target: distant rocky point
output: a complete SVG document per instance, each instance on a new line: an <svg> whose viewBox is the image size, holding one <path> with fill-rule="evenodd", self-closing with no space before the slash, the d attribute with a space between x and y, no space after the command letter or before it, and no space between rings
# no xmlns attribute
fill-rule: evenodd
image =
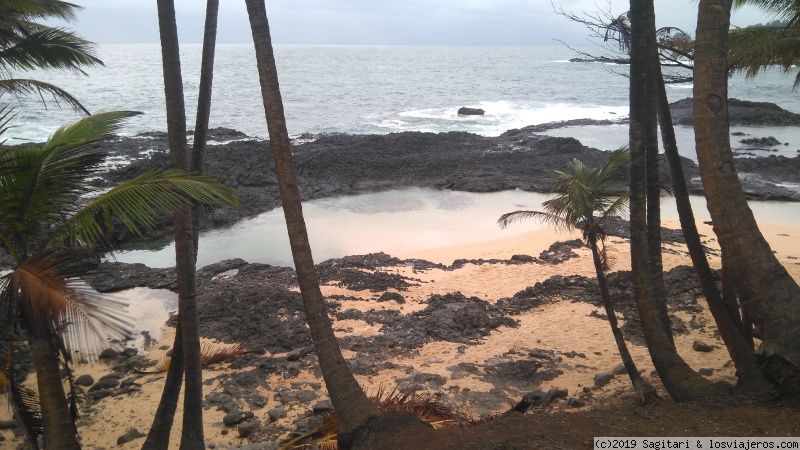
<svg viewBox="0 0 800 450"><path fill-rule="evenodd" d="M729 124L739 126L793 126L800 125L800 115L790 112L773 103L761 102L755 102L730 98L728 104ZM674 125L693 126L693 98L686 98L670 104Z"/></svg>

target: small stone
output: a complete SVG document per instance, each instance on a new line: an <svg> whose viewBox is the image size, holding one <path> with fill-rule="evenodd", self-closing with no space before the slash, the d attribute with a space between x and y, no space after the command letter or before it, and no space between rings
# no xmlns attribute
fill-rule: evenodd
<svg viewBox="0 0 800 450"><path fill-rule="evenodd" d="M120 383L119 379L115 378L105 378L107 379L102 379L92 386L88 391L91 392L103 389L108 389L112 388L117 387Z"/></svg>
<svg viewBox="0 0 800 450"><path fill-rule="evenodd" d="M99 381L103 381L109 379L115 379L119 380L125 376L125 373L119 372L113 372L100 377Z"/></svg>
<svg viewBox="0 0 800 450"><path fill-rule="evenodd" d="M321 383L315 382L312 382L308 383L311 388L315 390L320 390L322 387Z"/></svg>
<svg viewBox="0 0 800 450"><path fill-rule="evenodd" d="M98 400L104 398L109 397L114 395L114 391L110 389L97 389L99 390L90 391L87 395L93 400Z"/></svg>
<svg viewBox="0 0 800 450"><path fill-rule="evenodd" d="M121 445L132 441L138 438L144 437L145 435L141 433L135 428L131 428L124 434L117 439L117 445Z"/></svg>
<svg viewBox="0 0 800 450"><path fill-rule="evenodd" d="M314 391L308 390L301 390L296 392L297 397L301 403L308 403L316 399L318 394Z"/></svg>
<svg viewBox="0 0 800 450"><path fill-rule="evenodd" d="M594 381L595 387L600 387L604 386L610 382L615 376L612 372L604 372L603 373L599 373L594 376Z"/></svg>
<svg viewBox="0 0 800 450"><path fill-rule="evenodd" d="M287 415L286 410L282 407L276 407L278 408L273 408L268 410L267 413L269 417L270 421L277 421L278 419L285 418Z"/></svg>
<svg viewBox="0 0 800 450"><path fill-rule="evenodd" d="M115 350L110 348L101 352L99 356L100 359L109 359L117 357L120 353Z"/></svg>
<svg viewBox="0 0 800 450"><path fill-rule="evenodd" d="M698 370L698 374L702 376L709 376L713 374L714 370L715 369L709 368L701 368Z"/></svg>
<svg viewBox="0 0 800 450"><path fill-rule="evenodd" d="M585 402L583 400L575 398L569 398L566 403L567 406L573 408L578 408L583 407L585 406Z"/></svg>
<svg viewBox="0 0 800 450"><path fill-rule="evenodd" d="M240 438L245 438L251 435L258 427L258 422L245 422L238 425L237 429Z"/></svg>
<svg viewBox="0 0 800 450"><path fill-rule="evenodd" d="M166 378L163 376L159 376L155 377L152 377L145 380L144 384L152 383L160 380Z"/></svg>
<svg viewBox="0 0 800 450"><path fill-rule="evenodd" d="M294 349L288 353L286 357L288 361L298 361L309 354L314 350L310 347L304 347L302 348Z"/></svg>
<svg viewBox="0 0 800 450"><path fill-rule="evenodd" d="M130 357L138 355L138 350L134 348L125 348L122 353L123 356Z"/></svg>
<svg viewBox="0 0 800 450"><path fill-rule="evenodd" d="M75 384L82 386L90 386L94 384L94 378L90 375L88 374L84 374L75 379Z"/></svg>
<svg viewBox="0 0 800 450"><path fill-rule="evenodd" d="M333 406L329 400L323 400L318 402L312 407L312 411L314 415L325 414L334 410Z"/></svg>
<svg viewBox="0 0 800 450"><path fill-rule="evenodd" d="M711 345L706 343L699 340L695 340L692 345L693 350L694 350L698 352L710 352L714 350L714 346Z"/></svg>
<svg viewBox="0 0 800 450"><path fill-rule="evenodd" d="M620 364L616 366L612 371L615 375L622 375L627 373L627 370L623 364Z"/></svg>
<svg viewBox="0 0 800 450"><path fill-rule="evenodd" d="M223 418L223 423L228 426L232 426L240 423L254 416L253 412L243 412L239 410L234 410L229 413Z"/></svg>

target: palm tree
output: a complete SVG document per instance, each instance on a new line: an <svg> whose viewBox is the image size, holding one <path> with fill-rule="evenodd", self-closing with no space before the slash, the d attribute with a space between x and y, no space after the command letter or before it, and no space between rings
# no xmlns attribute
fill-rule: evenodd
<svg viewBox="0 0 800 450"><path fill-rule="evenodd" d="M60 128L42 147L16 147L0 150L0 241L13 260L13 270L0 279L0 321L5 327L2 338L13 344L16 323L27 330L36 368L41 409L41 424L36 424L37 413L29 410L32 403L26 393L18 388L10 367L2 368L4 374L10 381L18 420L32 419L23 427L31 433L44 429L44 448L75 449L79 447L59 371L59 357L67 364L76 353L89 361L108 345L108 338L124 337L129 328L122 311L125 306L97 295L76 278L75 262L81 251L97 245L110 246L109 230L113 232L117 222L137 235L157 230L158 217L190 204L193 199L205 203L235 202L234 191L209 178L174 170L152 171L98 195L84 181L98 172L107 154L91 145L117 129L123 119L138 113L128 112L112 112L89 116L74 124Z"/></svg>
<svg viewBox="0 0 800 450"><path fill-rule="evenodd" d="M550 224L556 228L571 231L577 229L581 231L585 241L591 249L598 282L609 323L624 365L628 373L634 388L643 404L648 404L657 398L657 394L650 384L641 377L628 349L618 323L613 303L608 290L605 274L610 268L606 252L605 235L602 224L606 217L617 216L625 213L629 199L627 194L614 198L609 179L613 172L622 165L627 163L629 154L627 149L620 149L612 154L608 162L601 169L586 167L576 159L567 164L568 172L554 171L558 184L556 188L557 196L543 203L544 211L519 210L502 215L497 222L502 229L517 221L530 218L541 220Z"/></svg>
<svg viewBox="0 0 800 450"><path fill-rule="evenodd" d="M207 7L201 67L200 89L194 139L193 143L191 168L196 173L203 174L204 157L211 106L211 98L219 0L208 0ZM173 362L169 368L165 385L150 431L141 449L145 450L167 450L169 443L169 439L180 392L184 369L183 336L182 327L179 320L173 345ZM202 210L198 204L192 208L192 235L195 264L199 240L199 216Z"/></svg>
<svg viewBox="0 0 800 450"><path fill-rule="evenodd" d="M694 115L695 138L700 172L708 207L721 248L726 258L742 308L752 320L761 338L760 363L768 380L777 383L784 392L796 395L800 392L800 287L779 262L761 233L746 200L735 166L729 138L726 59L728 52L728 30L730 22L730 0L701 0L699 6L695 60Z"/></svg>
<svg viewBox="0 0 800 450"><path fill-rule="evenodd" d="M177 286L179 301L178 314L181 325L181 338L183 342L184 378L185 386L183 424L180 448L202 450L205 446L203 435L202 404L202 372L199 324L196 301L197 294L195 281L196 271L191 205L185 205L173 212ZM177 27L173 0L157 0L161 44L168 134L170 153L170 163L174 168L189 169L186 122Z"/></svg>
<svg viewBox="0 0 800 450"><path fill-rule="evenodd" d="M380 412L373 402L368 398L354 377L338 346L320 289L303 215L297 177L287 131L265 6L263 0L245 0L253 36L263 102L267 121L271 147L296 271L308 323L325 383L332 402L340 421L339 442L341 448L349 448L357 430L370 418L378 416Z"/></svg>
<svg viewBox="0 0 800 450"><path fill-rule="evenodd" d="M56 101L63 101L77 111L89 114L85 107L70 94L54 85L35 80L12 77L13 72L42 69L68 70L85 75L81 67L102 65L102 61L97 58L91 43L63 28L44 25L35 21L52 18L75 21L75 12L82 8L77 5L57 0L0 0L0 96L4 93L21 94L39 94L41 98L44 93L52 95Z"/></svg>

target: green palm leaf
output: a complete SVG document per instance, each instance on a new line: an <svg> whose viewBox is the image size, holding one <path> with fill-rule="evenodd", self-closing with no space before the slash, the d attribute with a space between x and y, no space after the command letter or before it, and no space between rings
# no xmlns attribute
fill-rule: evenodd
<svg viewBox="0 0 800 450"><path fill-rule="evenodd" d="M800 28L793 27L789 28L779 27L759 27L732 30L729 34L729 51L728 56L729 66L732 71L744 71L747 77L751 78L767 68L775 66L780 67L785 71L792 70L800 61ZM800 73L795 79L794 88L800 87Z"/></svg>
<svg viewBox="0 0 800 450"><path fill-rule="evenodd" d="M87 66L102 65L102 61L96 56L92 43L76 36L65 29L37 24L19 33L14 41L8 40L7 44L12 44L0 48L0 69L9 74L12 70L27 71L36 69L55 70L68 70L86 74L80 67Z"/></svg>
<svg viewBox="0 0 800 450"><path fill-rule="evenodd" d="M0 12L2 12L4 17L12 17L29 20L34 19L57 18L64 20L71 21L75 20L75 11L83 7L70 3L57 0L3 0L0 4Z"/></svg>
<svg viewBox="0 0 800 450"><path fill-rule="evenodd" d="M543 211L516 211L502 215L497 222L502 229L515 222L532 218L548 223L558 229L570 230L578 229L582 231L584 240L588 240L592 233L603 243L604 233L600 225L604 217L623 215L627 212L628 194L615 197L610 181L616 170L628 162L629 150L624 147L612 153L605 165L601 168L586 167L581 161L574 159L567 164L567 171L553 171L557 181L556 195L542 203ZM607 269L608 264L603 245L599 250L602 266Z"/></svg>
<svg viewBox="0 0 800 450"><path fill-rule="evenodd" d="M89 115L89 111L74 97L63 89L48 83L30 79L0 79L0 95L7 93L15 95L38 95L46 107L47 103L45 98L45 94L52 96L57 105L61 100L78 113Z"/></svg>
<svg viewBox="0 0 800 450"><path fill-rule="evenodd" d="M192 200L205 204L217 204L222 203L237 204L236 191L222 185L211 177L191 174L177 170L158 171L154 170L116 187L104 194L92 200L51 232L50 245L92 245L105 242L105 232L113 227L112 217L116 218L130 231L138 235L157 232L159 223L158 219L184 206L190 205Z"/></svg>

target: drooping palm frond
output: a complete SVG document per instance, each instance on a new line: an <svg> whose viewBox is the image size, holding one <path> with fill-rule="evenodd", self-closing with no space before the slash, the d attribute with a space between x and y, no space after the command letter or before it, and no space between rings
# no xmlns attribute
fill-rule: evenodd
<svg viewBox="0 0 800 450"><path fill-rule="evenodd" d="M505 228L514 223L529 219L538 219L552 225L558 229L570 230L575 228L576 224L565 217L550 213L538 211L520 210L504 214L498 219L497 223L501 228Z"/></svg>
<svg viewBox="0 0 800 450"><path fill-rule="evenodd" d="M6 17L12 17L19 20L29 20L51 18L55 18L70 21L75 21L75 11L83 8L78 5L58 0L3 0L0 4L0 11Z"/></svg>
<svg viewBox="0 0 800 450"><path fill-rule="evenodd" d="M8 390L9 395L9 399L15 418L25 434L28 442L35 450L39 450L37 437L43 435L43 422L37 393L14 382L13 377Z"/></svg>
<svg viewBox="0 0 800 450"><path fill-rule="evenodd" d="M6 133L11 127L9 124L16 115L13 106L9 104L4 105L0 106L0 147L4 144L6 140L2 139L2 135ZM0 96L2 96L1 92Z"/></svg>
<svg viewBox="0 0 800 450"><path fill-rule="evenodd" d="M106 241L105 232L114 229L113 218L118 219L128 230L137 235L148 233L155 233L158 229L158 218L183 206L191 205L191 199L204 204L217 204L222 203L237 204L236 191L221 184L211 177L192 174L177 170L154 170L118 186L93 199L73 215L51 230L49 245L94 245Z"/></svg>
<svg viewBox="0 0 800 450"><path fill-rule="evenodd" d="M7 73L13 70L28 71L36 69L53 70L68 70L83 74L87 74L79 67L84 66L102 65L102 61L96 56L92 43L76 36L67 30L62 28L39 25L37 30L21 34L19 39L11 45L0 49L0 69Z"/></svg>
<svg viewBox="0 0 800 450"><path fill-rule="evenodd" d="M796 0L733 0L733 7L737 8L743 6L748 5L757 7L772 15L774 19L782 21L788 21L790 24L796 22L800 14L800 3Z"/></svg>
<svg viewBox="0 0 800 450"><path fill-rule="evenodd" d="M21 302L32 317L28 317L28 322L44 324L50 328L52 334L60 339L65 360L70 361L72 354L79 354L81 358L92 361L107 347L109 340L126 338L133 326L126 312L127 306L125 302L99 294L82 281L72 276L70 263L77 254L77 250L63 250L45 249L25 260L11 275L9 290L18 294Z"/></svg>
<svg viewBox="0 0 800 450"><path fill-rule="evenodd" d="M745 72L747 78L751 78L770 67L779 67L786 72L792 70L800 61L800 27L758 27L756 28L745 28L732 30L729 34L729 44L728 61L730 70L736 72ZM793 88L800 86L800 73L797 74Z"/></svg>
<svg viewBox="0 0 800 450"><path fill-rule="evenodd" d="M79 113L89 115L89 111L74 97L63 89L48 83L30 79L0 79L0 95L7 93L18 95L38 95L46 107L47 101L45 94L52 96L56 104L60 106L59 102L62 101L75 111Z"/></svg>

